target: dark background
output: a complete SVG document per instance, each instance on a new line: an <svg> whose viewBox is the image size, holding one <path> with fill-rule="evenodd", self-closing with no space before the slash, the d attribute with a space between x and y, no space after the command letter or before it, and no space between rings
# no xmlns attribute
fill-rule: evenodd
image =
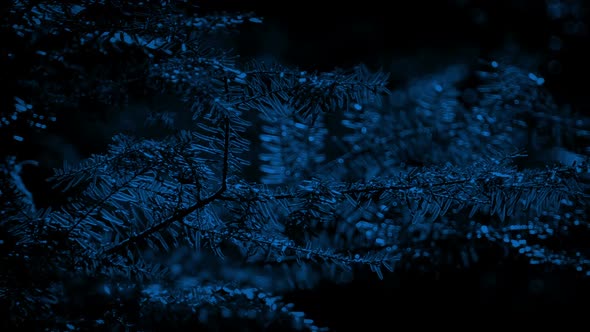
<svg viewBox="0 0 590 332"><path fill-rule="evenodd" d="M264 23L241 26L238 35L218 46L231 48L245 60L251 59L277 61L306 70L319 70L328 71L338 67L347 68L362 63L375 70L383 70L390 73L390 90L405 89L404 84L409 80L437 72L455 64L469 64L507 58L508 62L540 75L545 79L544 87L551 93L559 107L566 106L573 114L587 115L590 104L590 99L586 97L588 89L587 79L590 75L588 43L588 2L580 0L554 1L527 0L509 1L458 0L390 2L370 0L359 3L333 3L308 0L293 2L235 1L199 1L199 13L238 12L253 12L264 18ZM113 134L124 131L142 121L144 105L136 103L126 113L99 120L76 117L63 118L55 136L43 138L44 143L26 150L35 151L32 155L21 155L21 159L39 159L39 153L48 163L49 169L60 166L63 159L75 162L94 153L103 153ZM556 2L563 4L560 16L554 14L547 5ZM44 177L51 174L39 173L33 176ZM171 107L164 102L156 107ZM22 154L23 149L11 153Z"/></svg>
<svg viewBox="0 0 590 332"><path fill-rule="evenodd" d="M358 3L306 1L287 2L239 1L213 1L209 4L202 5L202 9L228 11L253 11L266 19L264 25L243 33L238 49L243 56L271 56L297 66L327 70L337 67L348 67L362 62L372 67L391 71L394 82L429 73L450 63L473 62L478 59L491 60L496 56L531 57L539 59L538 71L545 76L548 87L560 103L569 103L580 108L587 108L585 79L590 73L588 42L588 2L583 1L481 0L451 0L431 1L423 0L399 2L369 0ZM563 4L560 14L548 5L555 2Z"/></svg>

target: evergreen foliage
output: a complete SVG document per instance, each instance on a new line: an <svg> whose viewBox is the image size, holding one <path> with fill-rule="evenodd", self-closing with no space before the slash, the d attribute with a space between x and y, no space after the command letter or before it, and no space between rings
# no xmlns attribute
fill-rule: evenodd
<svg viewBox="0 0 590 332"><path fill-rule="evenodd" d="M255 14L210 13L188 1L42 1L12 0L2 6L1 30L9 40L3 50L9 97L2 111L2 145L15 144L77 112L96 112L114 104L124 109L130 98L145 98L153 94L177 96L191 124L178 124L172 114L163 110L143 120L168 134L149 137L130 132L115 135L107 149L75 164L65 163L47 180L64 198L58 205L42 206L23 182L22 169L37 163L7 155L0 170L0 230L2 319L8 329L138 331L166 329L199 330L267 329L330 330L284 299L289 291L316 288L322 279L345 284L370 271L383 280L401 270L436 271L444 267L467 268L489 251L501 250L506 257L519 256L529 264L551 270L568 270L585 279L590 276L590 251L571 234L587 234L589 165L581 144L588 137L588 120L555 103L542 77L509 58L487 60L475 65L458 64L392 89L387 73L363 66L322 72L241 59L215 42L246 25L263 23ZM523 156L549 147L559 141L541 167L522 164ZM252 181L244 174L254 167L259 178Z"/></svg>

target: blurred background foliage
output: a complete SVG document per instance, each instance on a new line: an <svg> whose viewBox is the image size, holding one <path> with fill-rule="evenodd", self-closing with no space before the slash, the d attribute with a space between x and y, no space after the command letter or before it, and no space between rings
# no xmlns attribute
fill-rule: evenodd
<svg viewBox="0 0 590 332"><path fill-rule="evenodd" d="M419 0L402 2L364 1L360 3L340 3L321 6L315 1L300 1L294 6L279 2L273 3L220 1L210 7L217 9L231 8L253 10L265 18L265 24L243 32L236 45L239 53L264 59L278 58L287 63L308 68L329 69L340 66L345 67L362 62L375 69L382 69L391 74L391 89L400 98L420 79L453 80L459 69L473 73L479 70L488 71L480 64L495 61L516 66L525 77L532 73L543 79L542 88L558 114L573 118L587 118L590 114L590 101L587 81L590 77L589 18L590 3L578 0L450 0L436 1ZM477 317L515 312L556 312L572 318L578 309L576 301L584 301L590 284L569 272L549 272L531 267L519 259L506 259L499 264L495 261L500 253L491 251L468 269L431 272L399 272L383 286L372 273L367 280L355 280L344 293L338 286L326 285L320 291L298 292L293 296L306 302L317 315L344 329L356 314L355 309L350 303L362 303L377 318L372 326L389 323L388 316L394 306L400 315L418 310L434 313L467 311ZM530 145L535 138L525 131L522 138L530 156L518 162L524 167L541 167L562 158L564 153L574 152L587 155L588 135L585 131L576 140L567 142L568 151L551 151L551 144ZM479 97L473 92L481 82L481 76L465 74L457 79L458 99L468 105ZM585 230L578 234L572 233L569 238L573 243L585 237ZM377 304L377 294L383 294L385 305ZM580 128L587 128L586 119Z"/></svg>

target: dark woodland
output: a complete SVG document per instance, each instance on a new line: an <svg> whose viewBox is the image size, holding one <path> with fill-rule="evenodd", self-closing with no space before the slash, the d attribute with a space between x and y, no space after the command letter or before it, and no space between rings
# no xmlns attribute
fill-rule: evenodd
<svg viewBox="0 0 590 332"><path fill-rule="evenodd" d="M408 327L471 327L555 321L563 324L585 319L590 291L590 190L589 2L581 0L461 0L353 3L155 0L7 0L0 3L0 310L3 331L377 331Z"/></svg>

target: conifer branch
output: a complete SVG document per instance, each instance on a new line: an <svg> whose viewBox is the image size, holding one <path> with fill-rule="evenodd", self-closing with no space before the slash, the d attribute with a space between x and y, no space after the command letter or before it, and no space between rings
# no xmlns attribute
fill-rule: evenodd
<svg viewBox="0 0 590 332"><path fill-rule="evenodd" d="M222 197L227 188L227 181L229 164L230 144L230 122L227 116L224 121L224 138L222 175L220 187L215 193L208 197L181 211L175 212L173 216L149 228L138 234L132 236L128 238L108 249L104 252L109 255L119 253L131 245L144 240L156 233L167 228L171 225L182 220L194 212L208 205Z"/></svg>
<svg viewBox="0 0 590 332"><path fill-rule="evenodd" d="M253 14L208 13L204 7L172 0L93 1L13 0L1 8L0 27L11 41L2 53L12 74L2 79L14 94L0 113L1 137L20 142L32 135L20 134L76 114L113 108L124 113L138 101L177 98L168 110L141 110L128 121L149 118L156 134L116 126L111 144L77 165L65 164L50 179L63 197L44 208L36 191L14 157L0 167L0 303L9 309L2 316L12 329L64 330L163 329L209 328L224 329L227 322L273 328L270 324L293 324L294 329L321 330L310 318L282 301L281 295L303 287L314 288L323 280L348 283L370 271L385 281L398 268L439 273L449 267L467 268L482 255L498 261L517 259L527 264L569 270L579 277L590 277L590 264L585 238L590 233L589 214L590 159L586 158L589 120L557 104L533 67L498 59L471 66L459 64L412 80L389 82L389 72L371 72L365 66L322 72L259 62L244 65L238 55L218 47L217 38L244 24L262 22ZM562 152L560 162L536 168L516 165L523 156L510 153L540 146ZM387 90L394 82L395 94Z"/></svg>

